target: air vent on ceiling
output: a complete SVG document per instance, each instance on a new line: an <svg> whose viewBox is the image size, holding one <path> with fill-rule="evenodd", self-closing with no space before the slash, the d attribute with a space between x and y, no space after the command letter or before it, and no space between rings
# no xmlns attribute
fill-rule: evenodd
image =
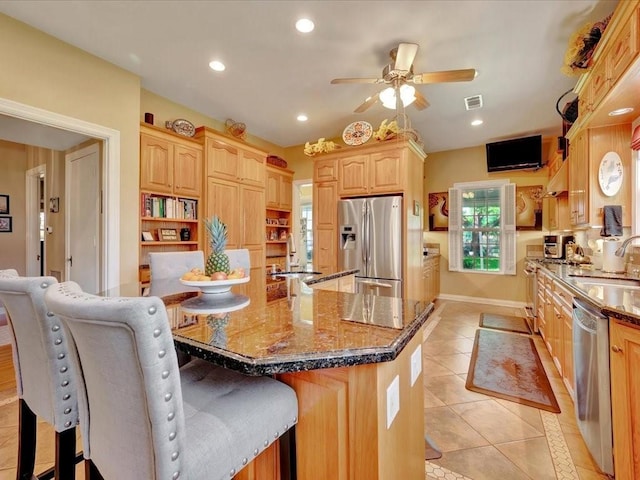
<svg viewBox="0 0 640 480"><path fill-rule="evenodd" d="M480 109L483 105L482 96L480 95L476 95L464 98L465 104L467 110Z"/></svg>

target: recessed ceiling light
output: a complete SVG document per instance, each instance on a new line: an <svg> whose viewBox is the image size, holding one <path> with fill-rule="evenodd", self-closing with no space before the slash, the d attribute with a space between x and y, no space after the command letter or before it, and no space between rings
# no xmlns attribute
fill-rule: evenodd
<svg viewBox="0 0 640 480"><path fill-rule="evenodd" d="M314 24L311 20L306 18L302 18L297 21L295 25L297 30L302 33L308 33L314 30L315 25Z"/></svg>
<svg viewBox="0 0 640 480"><path fill-rule="evenodd" d="M210 61L209 65L212 70L220 72L225 70L226 68L224 64L221 62L216 60L211 62Z"/></svg>
<svg viewBox="0 0 640 480"><path fill-rule="evenodd" d="M477 120L473 120L471 123L472 126L478 126L482 124L483 124L483 120L479 119L475 119Z"/></svg>
<svg viewBox="0 0 640 480"><path fill-rule="evenodd" d="M308 120L308 119L307 115L303 114L299 114L297 117L297 120L301 122L304 122Z"/></svg>
<svg viewBox="0 0 640 480"><path fill-rule="evenodd" d="M614 110L608 113L609 116L617 116L632 112L634 109L631 107L625 107L627 108L622 108Z"/></svg>

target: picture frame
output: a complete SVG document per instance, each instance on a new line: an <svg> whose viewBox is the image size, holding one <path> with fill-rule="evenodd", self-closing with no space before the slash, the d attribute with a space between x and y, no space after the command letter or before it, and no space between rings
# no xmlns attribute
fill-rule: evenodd
<svg viewBox="0 0 640 480"><path fill-rule="evenodd" d="M542 185L535 185L533 186L516 186L516 230L542 230L542 197L544 193Z"/></svg>
<svg viewBox="0 0 640 480"><path fill-rule="evenodd" d="M150 231L143 231L142 234L142 240L145 241L154 241L155 239Z"/></svg>
<svg viewBox="0 0 640 480"><path fill-rule="evenodd" d="M177 230L172 228L159 228L158 231L158 236L160 241L179 241L179 238Z"/></svg>
<svg viewBox="0 0 640 480"><path fill-rule="evenodd" d="M12 218L11 216L7 216L5 217L0 217L0 233L8 233L12 232Z"/></svg>
<svg viewBox="0 0 640 480"><path fill-rule="evenodd" d="M9 195L2 194L1 196L0 194L0 215L9 215L10 213Z"/></svg>
<svg viewBox="0 0 640 480"><path fill-rule="evenodd" d="M448 192L436 192L428 194L429 208L428 212L429 226L429 231L448 231Z"/></svg>

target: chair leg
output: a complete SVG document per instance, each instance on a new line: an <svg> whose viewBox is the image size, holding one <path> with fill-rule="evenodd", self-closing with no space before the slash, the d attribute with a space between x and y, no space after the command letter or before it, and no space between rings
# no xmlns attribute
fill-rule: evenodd
<svg viewBox="0 0 640 480"><path fill-rule="evenodd" d="M56 451L55 466L55 479L58 480L75 480L76 450L76 431L75 427L61 432L56 432L55 451Z"/></svg>
<svg viewBox="0 0 640 480"><path fill-rule="evenodd" d="M297 480L296 449L295 425L281 435L279 439L280 472L281 472L280 476L281 480Z"/></svg>
<svg viewBox="0 0 640 480"><path fill-rule="evenodd" d="M18 449L17 480L31 480L33 475L35 463L36 435L36 416L23 399L19 399L19 432Z"/></svg>
<svg viewBox="0 0 640 480"><path fill-rule="evenodd" d="M86 458L84 463L85 469L85 480L104 480L102 476L92 460Z"/></svg>

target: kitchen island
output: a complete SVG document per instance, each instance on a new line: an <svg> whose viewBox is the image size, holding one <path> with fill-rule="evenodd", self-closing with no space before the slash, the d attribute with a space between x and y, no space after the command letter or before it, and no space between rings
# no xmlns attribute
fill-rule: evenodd
<svg viewBox="0 0 640 480"><path fill-rule="evenodd" d="M264 288L267 277L262 269L251 269L251 282L233 288L233 294L248 300L248 304L230 312L222 312L218 308L182 311L182 307L196 292L171 293L165 289L162 295L168 310L177 348L181 351L251 375L272 375L294 388L299 400L299 421L296 429L298 478L304 480L327 479L371 480L424 479L424 417L421 346L425 324L433 308L433 304L390 297L378 297L312 288L320 283L352 272L343 272L331 275L302 275L287 279L287 295L281 299L267 302ZM237 479L278 479L277 446L262 453Z"/></svg>

